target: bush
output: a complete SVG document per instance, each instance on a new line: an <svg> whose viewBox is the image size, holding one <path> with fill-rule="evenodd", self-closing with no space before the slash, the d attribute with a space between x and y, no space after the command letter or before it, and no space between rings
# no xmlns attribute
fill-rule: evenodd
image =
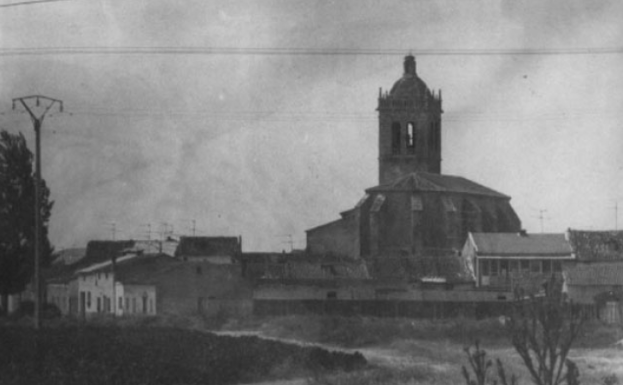
<svg viewBox="0 0 623 385"><path fill-rule="evenodd" d="M564 378L569 385L577 384L579 373L576 365L567 357L573 343L579 335L584 323L585 318L574 309L573 305L562 291L562 283L553 277L545 286L545 294L540 297L533 296L526 297L520 292L516 293L516 298L512 313L507 323L511 341L516 351L522 359L536 385L559 385Z"/></svg>
<svg viewBox="0 0 623 385"><path fill-rule="evenodd" d="M34 317L34 310L35 306L33 301L28 300L24 301L20 301L18 309L15 313L14 316L19 318L28 316L29 317ZM41 318L48 319L57 318L61 316L61 312L59 308L55 305L50 303L41 303Z"/></svg>

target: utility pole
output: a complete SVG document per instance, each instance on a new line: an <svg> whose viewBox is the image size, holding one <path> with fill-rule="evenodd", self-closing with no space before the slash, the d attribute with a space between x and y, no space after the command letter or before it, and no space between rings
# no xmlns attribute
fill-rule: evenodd
<svg viewBox="0 0 623 385"><path fill-rule="evenodd" d="M147 235L147 241L151 241L151 223L147 223L147 224L140 225L143 226L147 227L147 232L146 237Z"/></svg>
<svg viewBox="0 0 623 385"><path fill-rule="evenodd" d="M112 222L107 225L110 226L111 233L112 239L114 242L116 238L116 223L114 222Z"/></svg>
<svg viewBox="0 0 623 385"><path fill-rule="evenodd" d="M170 232L172 233L173 231L173 227L170 223L166 222L161 222L161 230L162 228L161 235L161 239L164 240L165 240L169 233L169 225L171 228Z"/></svg>
<svg viewBox="0 0 623 385"><path fill-rule="evenodd" d="M194 219L187 219L183 221L192 223L191 232L192 230L192 235L193 237L196 236L196 220Z"/></svg>
<svg viewBox="0 0 623 385"><path fill-rule="evenodd" d="M14 110L17 102L20 102L29 114L35 130L36 152L35 158L36 162L35 181L35 238L34 289L35 293L34 308L34 325L35 329L39 329L41 325L41 287L40 276L41 242L41 150L40 137L42 124L46 114L54 104L59 103L59 112L63 112L63 102L59 100L39 95L34 95L11 99ZM48 104L42 113L37 116L28 104L28 100L36 100L36 107L40 106L42 100Z"/></svg>
<svg viewBox="0 0 623 385"><path fill-rule="evenodd" d="M538 217L540 221L541 231L541 233L544 233L544 229L543 222L545 218L543 215L548 210L541 209L537 211L539 211L539 215Z"/></svg>
<svg viewBox="0 0 623 385"><path fill-rule="evenodd" d="M285 243L289 245L290 247L290 251L291 253L294 249L294 245L293 236L292 234L285 234L280 236L281 237L286 237L289 239L286 241L282 241L282 243Z"/></svg>

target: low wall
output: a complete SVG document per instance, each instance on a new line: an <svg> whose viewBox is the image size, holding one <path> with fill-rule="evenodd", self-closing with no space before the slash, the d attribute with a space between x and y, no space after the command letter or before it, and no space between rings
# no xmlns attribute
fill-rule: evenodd
<svg viewBox="0 0 623 385"><path fill-rule="evenodd" d="M424 318L430 319L451 318L461 316L471 318L480 318L507 315L512 302L458 302L424 301L378 300L257 300L253 301L253 313L257 316L276 316L316 314L324 315L347 316L359 315L364 316L387 317Z"/></svg>

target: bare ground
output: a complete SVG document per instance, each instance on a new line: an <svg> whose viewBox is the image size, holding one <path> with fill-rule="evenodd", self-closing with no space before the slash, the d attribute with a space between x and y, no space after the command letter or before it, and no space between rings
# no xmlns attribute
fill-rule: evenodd
<svg viewBox="0 0 623 385"><path fill-rule="evenodd" d="M357 351L363 354L373 367L388 369L394 371L403 371L407 369L420 368L427 373L427 378L415 381L397 382L393 379L391 383L418 384L426 385L463 384L464 380L461 374L461 365L468 365L462 345L449 341L438 341L405 339L394 341L390 343L353 349L329 345L263 335L261 331L224 331L217 334L237 336L252 335L304 346L318 346L326 349L351 353ZM577 363L581 374L581 384L596 385L603 384L605 377L614 374L623 384L623 349L612 344L612 347L596 349L574 349L570 354L570 358ZM511 347L495 347L489 348L485 346L489 357L494 358L500 358L504 364L507 372L514 373L519 376L520 384L531 384L528 374L519 357ZM297 379L287 381L271 382L271 384L288 385L299 385L313 383L315 379ZM351 383L336 379L334 382L325 379L327 383Z"/></svg>

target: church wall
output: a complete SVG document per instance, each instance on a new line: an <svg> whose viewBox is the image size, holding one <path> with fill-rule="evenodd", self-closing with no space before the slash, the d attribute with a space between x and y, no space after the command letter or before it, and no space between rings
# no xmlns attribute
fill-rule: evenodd
<svg viewBox="0 0 623 385"><path fill-rule="evenodd" d="M372 213L368 214L371 221L371 228L378 232L378 252L371 251L370 255L419 255L425 250L461 250L465 242L468 231L479 232L485 231L496 232L518 232L521 224L516 217L506 213L510 208L508 201L491 197L475 196L457 193L447 194L439 192L385 192L386 200L383 210L378 217ZM418 196L422 203L422 210L413 210L411 196Z"/></svg>
<svg viewBox="0 0 623 385"><path fill-rule="evenodd" d="M359 228L358 213L354 212L337 221L332 222L317 228L313 229L307 231L307 245L309 253L320 255L328 254L351 258L358 258L360 254Z"/></svg>
<svg viewBox="0 0 623 385"><path fill-rule="evenodd" d="M379 233L379 253L384 254L400 254L405 253L410 254L412 245L411 232L411 207L410 194L402 192L390 192L386 194L385 209L382 216L383 226L381 226Z"/></svg>

